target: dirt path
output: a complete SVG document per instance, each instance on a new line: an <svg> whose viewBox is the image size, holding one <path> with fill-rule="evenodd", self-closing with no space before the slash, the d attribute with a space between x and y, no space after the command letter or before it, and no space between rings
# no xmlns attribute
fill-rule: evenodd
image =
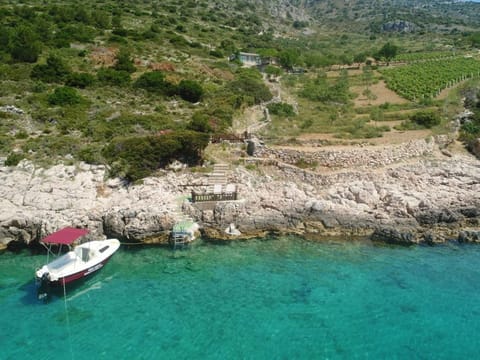
<svg viewBox="0 0 480 360"><path fill-rule="evenodd" d="M453 85L452 87L448 87L442 90L438 96L435 98L438 100L442 100L446 99L449 93L453 90L457 88L462 84L466 82L464 81L463 81Z"/></svg>
<svg viewBox="0 0 480 360"><path fill-rule="evenodd" d="M238 133L242 133L246 130L251 131L257 126L261 123L264 118L264 112L260 105L250 107L246 108L242 115L234 119L232 127L233 132Z"/></svg>
<svg viewBox="0 0 480 360"><path fill-rule="evenodd" d="M362 146L380 146L400 144L412 140L426 138L433 133L428 129L403 131L395 130L394 126L398 125L404 120L393 120L375 123L370 121L371 126L380 126L385 125L389 126L391 130L383 133L383 136L378 138L346 140L335 138L334 134L315 133L313 134L302 134L296 137L300 144L296 145L285 145L284 148L298 148L304 151L314 151L318 150L318 144L323 147L339 148L352 146L362 144ZM369 100L363 95L358 95L354 101L355 107L362 107L387 103L394 104L407 104L409 101L401 97L386 87L385 81L379 81L378 83L371 86L370 89L377 99ZM265 110L265 106L258 105L246 109L243 114L234 121L234 131L241 132L247 130L252 133L256 133L263 127L267 125ZM297 104L293 96L283 89L279 81L271 81L265 80L265 84L269 87L276 100L289 103L296 107ZM351 87L352 91L360 94L366 89L362 86ZM451 88L441 92L440 97L446 97ZM416 110L399 110L398 114Z"/></svg>
<svg viewBox="0 0 480 360"><path fill-rule="evenodd" d="M268 124L268 120L265 111L267 105L256 105L245 109L244 113L233 121L233 131L239 133L244 132L245 130L251 133L255 133ZM293 97L287 92L283 90L279 80L270 81L265 79L265 83L268 87L273 95L272 102L285 102L291 104L297 112L297 103Z"/></svg>

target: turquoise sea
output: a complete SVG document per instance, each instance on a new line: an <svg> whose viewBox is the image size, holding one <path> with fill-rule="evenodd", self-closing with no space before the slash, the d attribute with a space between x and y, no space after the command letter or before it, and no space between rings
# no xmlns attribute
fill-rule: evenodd
<svg viewBox="0 0 480 360"><path fill-rule="evenodd" d="M432 247L401 247L379 246L361 242L312 242L293 237L284 237L218 245L199 242L186 250L178 251L155 247L122 247L98 274L67 292L67 297L55 296L48 304L36 300L33 272L46 258L42 255L33 255L26 250L19 254L0 253L0 359L295 359L477 359L480 349L480 246L450 244Z"/></svg>

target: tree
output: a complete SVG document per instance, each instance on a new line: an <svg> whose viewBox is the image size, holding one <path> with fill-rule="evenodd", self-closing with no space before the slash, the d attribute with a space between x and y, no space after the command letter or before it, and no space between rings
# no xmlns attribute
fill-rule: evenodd
<svg viewBox="0 0 480 360"><path fill-rule="evenodd" d="M32 79L40 80L46 82L50 83L55 82L61 82L65 80L70 73L70 69L63 60L59 57L55 55L49 55L46 61L46 64L38 64L34 66L32 70L30 75Z"/></svg>
<svg viewBox="0 0 480 360"><path fill-rule="evenodd" d="M370 114L370 117L375 123L376 126L378 121L383 121L384 119L384 113L382 109L378 108L373 108Z"/></svg>
<svg viewBox="0 0 480 360"><path fill-rule="evenodd" d="M117 55L116 59L117 61L114 67L115 70L120 71L125 71L129 73L133 73L136 71L136 67L134 65L133 60L130 55L130 54L126 49L122 48Z"/></svg>
<svg viewBox="0 0 480 360"><path fill-rule="evenodd" d="M227 85L227 89L232 93L235 94L236 98L242 103L246 103L249 105L259 104L269 100L273 97L268 87L264 84L262 80L256 79L252 77L246 76L240 76L238 79L231 82Z"/></svg>
<svg viewBox="0 0 480 360"><path fill-rule="evenodd" d="M388 63L396 56L398 51L398 47L390 42L387 42L378 52L376 57L378 58L376 59L380 59L384 58L387 62Z"/></svg>
<svg viewBox="0 0 480 360"><path fill-rule="evenodd" d="M68 105L73 105L81 103L83 100L81 96L77 93L75 89L68 87L59 87L61 88L56 88L54 92L48 96L48 102L52 105L61 105L59 106Z"/></svg>
<svg viewBox="0 0 480 360"><path fill-rule="evenodd" d="M10 42L10 38L12 37L12 32L10 28L5 26L1 26L0 24L0 46L4 49L6 49L8 46Z"/></svg>
<svg viewBox="0 0 480 360"><path fill-rule="evenodd" d="M365 88L362 94L367 97L367 98L369 102L369 105L371 100L375 100L377 98L375 94L371 91L370 87L372 83L373 79L373 72L371 66L366 65L362 69L362 79L364 83Z"/></svg>
<svg viewBox="0 0 480 360"><path fill-rule="evenodd" d="M41 52L41 45L36 35L30 26L26 25L20 25L13 35L11 41L10 53L14 61L27 62L32 63L36 62Z"/></svg>
<svg viewBox="0 0 480 360"><path fill-rule="evenodd" d="M410 117L411 120L421 126L428 128L438 125L441 123L441 119L438 113L433 111L429 111L425 110L427 111L420 111L414 114Z"/></svg>
<svg viewBox="0 0 480 360"><path fill-rule="evenodd" d="M120 13L116 13L112 16L111 23L112 27L115 28L122 28L122 20L121 15Z"/></svg>
<svg viewBox="0 0 480 360"><path fill-rule="evenodd" d="M234 53L237 51L236 47L233 41L229 39L226 39L221 41L220 48L227 52Z"/></svg>
<svg viewBox="0 0 480 360"><path fill-rule="evenodd" d="M96 9L95 11L92 11L91 15L92 21L97 28L103 29L107 29L110 25L111 22L110 17L106 11Z"/></svg>
<svg viewBox="0 0 480 360"><path fill-rule="evenodd" d="M203 152L209 141L210 137L208 134L187 130L175 131L159 136L116 138L107 146L103 149L103 154L110 164L113 171L114 175L121 175L125 176L127 180L134 181L140 179L149 175L159 168L165 166L174 159L177 159L192 165L197 164L201 161Z"/></svg>
<svg viewBox="0 0 480 360"><path fill-rule="evenodd" d="M367 54L362 52L363 53L359 53L353 56L353 62L358 63L362 63L366 61L367 59Z"/></svg>
<svg viewBox="0 0 480 360"><path fill-rule="evenodd" d="M373 79L373 72L371 66L367 65L368 66L363 66L362 71L362 79L364 83L365 88L367 89L371 86Z"/></svg>
<svg viewBox="0 0 480 360"><path fill-rule="evenodd" d="M307 27L309 25L307 21L305 21L295 20L292 25L295 29L301 29Z"/></svg>
<svg viewBox="0 0 480 360"><path fill-rule="evenodd" d="M296 65L299 58L299 55L297 51L293 49L287 49L279 53L279 61L280 63L284 68L291 69Z"/></svg>
<svg viewBox="0 0 480 360"><path fill-rule="evenodd" d="M72 10L74 13L74 17L75 21L86 24L90 24L91 20L90 15L85 8L86 7L81 6L77 6Z"/></svg>
<svg viewBox="0 0 480 360"><path fill-rule="evenodd" d="M138 88L142 88L150 92L162 93L166 90L167 83L165 79L165 75L159 71L153 71L151 72L147 72L141 75L135 82L134 86Z"/></svg>
<svg viewBox="0 0 480 360"><path fill-rule="evenodd" d="M204 133L211 133L213 130L209 123L209 116L210 115L198 112L192 116L192 120L190 122L187 126L187 130L191 130Z"/></svg>
<svg viewBox="0 0 480 360"><path fill-rule="evenodd" d="M282 74L282 70L278 67L270 65L269 65L265 67L265 73L270 77L268 78L276 77L280 76Z"/></svg>
<svg viewBox="0 0 480 360"><path fill-rule="evenodd" d="M347 104L350 98L348 74L347 72L342 70L336 82L332 84L326 79L326 75L323 73L318 74L316 78L307 82L299 94L302 96L313 101L318 101L326 103L339 104Z"/></svg>
<svg viewBox="0 0 480 360"><path fill-rule="evenodd" d="M200 100L203 95L203 89L199 83L195 81L191 80L182 80L179 84L177 88L178 89L178 93L181 97L183 99L190 102L194 103L200 101Z"/></svg>
<svg viewBox="0 0 480 360"><path fill-rule="evenodd" d="M368 100L369 106L371 103L371 101L377 99L377 96L372 92L370 88L365 88L365 89L362 93L363 97L364 95Z"/></svg>
<svg viewBox="0 0 480 360"><path fill-rule="evenodd" d="M471 44L471 46L476 47L480 47L480 32L476 32L471 34L468 36L468 39Z"/></svg>

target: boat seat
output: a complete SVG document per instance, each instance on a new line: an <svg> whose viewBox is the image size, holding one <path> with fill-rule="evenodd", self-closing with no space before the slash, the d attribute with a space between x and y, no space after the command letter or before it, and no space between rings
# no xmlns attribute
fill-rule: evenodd
<svg viewBox="0 0 480 360"><path fill-rule="evenodd" d="M67 253L66 255L56 259L57 260L52 261L48 266L50 270L56 270L60 269L71 262L74 258L74 255L71 253Z"/></svg>

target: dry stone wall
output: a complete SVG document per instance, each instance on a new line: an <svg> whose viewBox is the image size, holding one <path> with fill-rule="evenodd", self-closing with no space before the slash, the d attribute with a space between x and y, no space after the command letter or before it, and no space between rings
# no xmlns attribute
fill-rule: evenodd
<svg viewBox="0 0 480 360"><path fill-rule="evenodd" d="M423 140L414 140L394 146L377 147L373 148L369 147L361 147L344 150L332 150L319 148L319 151L307 151L261 147L256 150L255 156L275 159L288 164L296 164L300 162L312 163L318 166L335 169L361 167L380 167L407 160L414 157L423 156L433 153L434 150L438 149L438 145L433 137Z"/></svg>

